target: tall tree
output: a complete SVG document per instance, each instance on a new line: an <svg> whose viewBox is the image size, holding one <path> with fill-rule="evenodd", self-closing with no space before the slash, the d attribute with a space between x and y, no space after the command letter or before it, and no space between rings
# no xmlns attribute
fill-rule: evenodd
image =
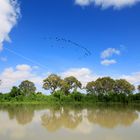
<svg viewBox="0 0 140 140"><path fill-rule="evenodd" d="M108 77L104 77L102 78L98 78L95 82L95 89L96 93L101 94L108 94L109 92L113 92L114 87L115 83L115 82L112 78Z"/></svg>
<svg viewBox="0 0 140 140"><path fill-rule="evenodd" d="M140 92L140 85L138 85L138 89L137 87L139 94Z"/></svg>
<svg viewBox="0 0 140 140"><path fill-rule="evenodd" d="M22 94L26 96L30 95L34 93L35 93L36 89L36 88L33 82L26 80L22 82L21 83L19 86L19 88Z"/></svg>
<svg viewBox="0 0 140 140"><path fill-rule="evenodd" d="M49 75L46 79L43 80L43 88L46 90L51 90L51 94L53 94L56 90L56 89L60 87L61 79L60 77L55 74L53 74Z"/></svg>
<svg viewBox="0 0 140 140"><path fill-rule="evenodd" d="M0 87L2 83L2 80L0 80ZM1 91L0 94L1 95L2 95Z"/></svg>
<svg viewBox="0 0 140 140"><path fill-rule="evenodd" d="M21 95L20 89L19 88L14 86L14 88L13 86L10 92L11 97L15 97Z"/></svg>
<svg viewBox="0 0 140 140"><path fill-rule="evenodd" d="M95 81L90 81L92 82L88 82L86 86L86 89L87 93L91 94L89 93L95 93Z"/></svg>
<svg viewBox="0 0 140 140"><path fill-rule="evenodd" d="M64 79L61 83L61 89L65 92L69 93L71 91L69 90L77 91L78 88L82 88L82 86L81 82L77 80L74 76L70 76L65 78Z"/></svg>
<svg viewBox="0 0 140 140"><path fill-rule="evenodd" d="M65 80L61 80L60 86L61 92L62 90L64 94L67 95L69 94L69 91L71 88L70 84L66 81Z"/></svg>
<svg viewBox="0 0 140 140"><path fill-rule="evenodd" d="M135 89L135 87L127 81L124 79L118 79L120 80L116 80L115 83L114 91L119 94L124 94L129 95L127 94L133 93L133 92Z"/></svg>

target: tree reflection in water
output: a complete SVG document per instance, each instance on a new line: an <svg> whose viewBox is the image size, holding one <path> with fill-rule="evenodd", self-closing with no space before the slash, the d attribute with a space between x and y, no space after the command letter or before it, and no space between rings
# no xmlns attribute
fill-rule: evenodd
<svg viewBox="0 0 140 140"><path fill-rule="evenodd" d="M124 127L129 126L137 119L138 119L138 114L135 110L126 108L120 109L108 108L84 109L80 110L67 108L60 108L62 109L58 110L51 109L49 113L45 113L41 118L42 122L42 124L48 131L52 131L52 132L60 129L61 128L66 128L73 129L77 128L80 123L86 118L92 124L97 124L102 127L109 128L114 128L118 126L119 125L126 126Z"/></svg>
<svg viewBox="0 0 140 140"><path fill-rule="evenodd" d="M9 118L12 119L16 119L19 124L24 125L28 124L29 123L33 120L34 114L34 108L30 106L29 107L24 105L19 105L17 106L8 106L6 109L9 115Z"/></svg>
<svg viewBox="0 0 140 140"><path fill-rule="evenodd" d="M126 110L124 109L117 110L109 109L98 109L96 110L89 110L88 113L88 119L90 123L91 121L91 123L100 125L101 127L110 128L114 128L119 125L128 126L130 126L137 118L138 120L138 115L135 111L127 109Z"/></svg>
<svg viewBox="0 0 140 140"><path fill-rule="evenodd" d="M114 128L118 126L119 125L121 125L125 127L132 125L134 121L138 119L139 116L137 111L135 110L139 110L137 108L121 107L90 107L83 109L85 108L67 107L56 107L58 108L52 107L50 108L44 105L12 105L6 106L2 105L1 104L0 109L1 110L8 112L9 118L10 120L15 119L17 120L18 124L23 125L25 125L31 123L36 114L35 115L35 111L40 115L41 121L38 118L39 123L49 131L52 132L56 131L62 128L72 129L76 129L83 121L85 119L87 119L90 124L92 125L96 124L102 127L109 128ZM43 115L39 112L43 110Z"/></svg>
<svg viewBox="0 0 140 140"><path fill-rule="evenodd" d="M56 110L52 109L50 110L49 114L45 114L41 117L42 123L42 125L48 129L50 131L55 131L63 127L66 128L73 129L75 128L81 123L82 119L81 113L80 111L70 110L67 108L67 109L62 107L60 110Z"/></svg>

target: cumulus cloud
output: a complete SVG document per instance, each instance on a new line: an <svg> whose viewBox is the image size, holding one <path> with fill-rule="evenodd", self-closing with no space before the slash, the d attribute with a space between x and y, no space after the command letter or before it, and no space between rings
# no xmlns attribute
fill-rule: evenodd
<svg viewBox="0 0 140 140"><path fill-rule="evenodd" d="M29 65L24 64L22 65L17 65L15 68L11 67L4 69L0 74L0 78L2 81L2 85L0 87L0 91L3 92L8 92L12 87L13 86L17 86L21 81L25 80L29 80L35 83L37 85L35 86L41 87L43 78L45 77L41 76L40 76L34 73L34 67L29 66Z"/></svg>
<svg viewBox="0 0 140 140"><path fill-rule="evenodd" d="M114 64L118 63L117 62L116 60L110 59L112 60L106 59L104 60L102 60L101 63L102 65L107 66Z"/></svg>
<svg viewBox="0 0 140 140"><path fill-rule="evenodd" d="M9 33L11 32L12 28L16 25L18 17L19 17L20 11L19 5L17 0L0 0L0 50L2 50L3 45L4 41L10 41Z"/></svg>
<svg viewBox="0 0 140 140"><path fill-rule="evenodd" d="M87 6L93 4L97 6L100 6L104 9L110 7L114 7L112 8L118 9L128 6L132 6L138 3L139 1L140 3L140 0L75 0L75 3L78 5L83 6Z"/></svg>
<svg viewBox="0 0 140 140"><path fill-rule="evenodd" d="M60 76L64 77L62 78L69 76L74 76L80 81L81 81L84 86L88 83L86 82L94 81L98 78L101 77L108 76L110 75L97 75L97 74L92 72L89 68L72 68L70 69L69 69L64 72L60 73ZM128 75L121 75L113 78L116 79L125 79L131 83L135 85L136 85L140 84L140 72L136 72ZM113 63L113 60L112 61Z"/></svg>
<svg viewBox="0 0 140 140"><path fill-rule="evenodd" d="M140 82L140 72L135 72L137 73L133 73L129 75L122 75L121 78L125 79L130 82L134 84L139 84Z"/></svg>
<svg viewBox="0 0 140 140"><path fill-rule="evenodd" d="M114 48L108 48L101 53L101 58L106 59L104 58L108 58L114 55L120 55L120 51Z"/></svg>
<svg viewBox="0 0 140 140"><path fill-rule="evenodd" d="M32 69L32 67L28 65L24 64L20 65L17 65L16 68L18 71L31 71Z"/></svg>
<svg viewBox="0 0 140 140"><path fill-rule="evenodd" d="M114 64L118 63L117 62L116 60L112 59L107 59L113 56L114 55L120 55L120 50L118 50L114 48L108 48L102 52L101 55L101 59L104 59L102 60L101 60L101 64L105 66L108 66Z"/></svg>
<svg viewBox="0 0 140 140"><path fill-rule="evenodd" d="M73 69L69 69L66 71L61 73L60 75L64 78L64 77L73 76L77 78L78 80L82 82L83 86L85 86L87 82L96 80L99 76L95 74L93 74L91 70L87 68L71 68Z"/></svg>

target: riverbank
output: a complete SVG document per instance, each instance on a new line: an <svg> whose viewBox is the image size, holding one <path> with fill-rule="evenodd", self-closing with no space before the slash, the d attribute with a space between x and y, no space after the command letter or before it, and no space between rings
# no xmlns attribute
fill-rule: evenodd
<svg viewBox="0 0 140 140"><path fill-rule="evenodd" d="M23 95L13 96L10 94L1 94L0 97L0 104L37 104L54 105L74 105L72 104L79 105L88 105L105 104L118 104L116 105L123 104L128 105L135 104L140 105L140 94L128 94L130 95L122 94L118 94L110 93L107 95L101 94L97 95L93 94L83 94L78 92L74 92L68 95L61 94L63 93L61 92L57 92L51 95L37 94L33 93L33 94L27 96Z"/></svg>

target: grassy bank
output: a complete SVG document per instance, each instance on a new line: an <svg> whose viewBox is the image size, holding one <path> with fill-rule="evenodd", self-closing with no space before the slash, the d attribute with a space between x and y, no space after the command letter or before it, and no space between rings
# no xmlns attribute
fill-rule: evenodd
<svg viewBox="0 0 140 140"><path fill-rule="evenodd" d="M27 96L23 95L13 96L10 95L12 94L1 94L0 97L0 104L37 104L54 105L73 105L71 104L80 105L86 105L103 104L118 104L116 105L123 104L140 104L140 94L132 94L128 95L122 94L116 94L110 93L106 95L102 94L98 95L92 94L83 94L78 92L74 92L68 95L64 95L61 91L54 93L53 95L35 94L31 94Z"/></svg>

